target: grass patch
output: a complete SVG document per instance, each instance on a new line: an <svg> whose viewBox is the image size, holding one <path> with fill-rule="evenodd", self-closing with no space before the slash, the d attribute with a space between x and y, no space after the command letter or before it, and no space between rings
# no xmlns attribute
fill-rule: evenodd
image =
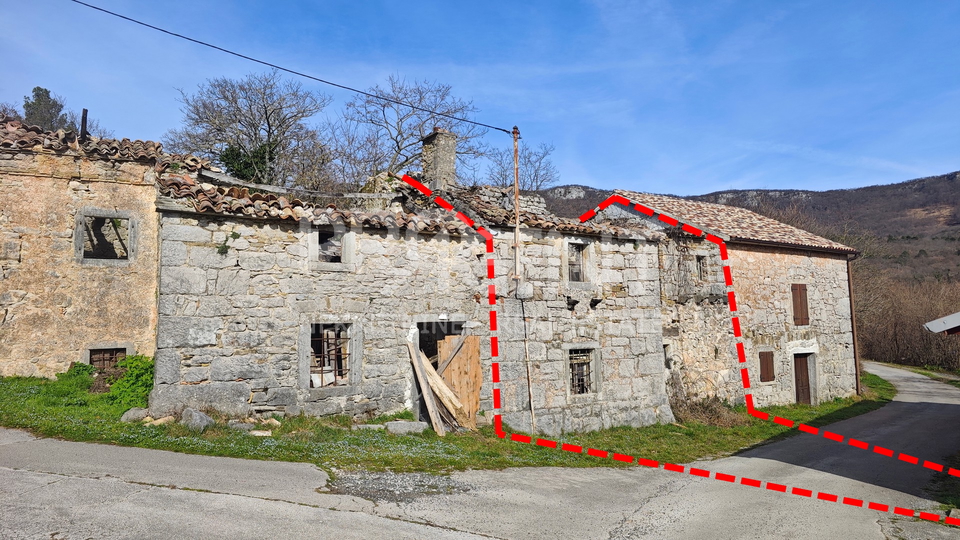
<svg viewBox="0 0 960 540"><path fill-rule="evenodd" d="M351 418L340 416L317 418L303 416L280 419L280 426L272 426L272 437L254 437L219 423L199 435L176 423L158 426L119 422L119 418L128 406L111 398L111 394L91 394L88 390L93 378L80 367L58 377L55 381L33 378L0 378L0 426L23 428L41 436L221 456L314 463L325 469L410 472L417 471L438 473L468 469L496 469L525 466L627 466L617 461L500 440L489 426L476 433L452 434L440 439L431 430L419 435L396 436L380 431L350 431ZM560 442L664 461L684 463L703 458L729 455L750 446L789 436L797 431L748 416L743 406L722 412L723 427L711 424L710 415L700 411L705 420L688 420L680 424L658 425L641 428L617 428L560 437ZM894 388L875 375L864 374L863 383L870 391L864 396L837 400L817 406L796 405L766 408L768 412L814 425L822 425L877 409L893 398ZM375 418L371 422L412 418L409 412ZM119 381L112 386L139 388L135 383L126 386ZM127 370L142 374L144 370Z"/></svg>

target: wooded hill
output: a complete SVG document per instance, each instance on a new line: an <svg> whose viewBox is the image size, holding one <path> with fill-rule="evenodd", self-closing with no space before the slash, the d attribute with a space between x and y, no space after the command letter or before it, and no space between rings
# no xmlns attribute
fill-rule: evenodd
<svg viewBox="0 0 960 540"><path fill-rule="evenodd" d="M827 191L789 190L737 190L723 191L687 198L746 208L858 248L898 280L917 281L954 281L960 279L960 171L948 174L893 184ZM613 192L588 187L571 185L552 188L542 192L549 210L563 217L577 217L609 196Z"/></svg>

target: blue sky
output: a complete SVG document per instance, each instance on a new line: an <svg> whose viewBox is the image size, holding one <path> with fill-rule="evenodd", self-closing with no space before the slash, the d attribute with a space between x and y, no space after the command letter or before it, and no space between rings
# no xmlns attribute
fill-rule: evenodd
<svg viewBox="0 0 960 540"><path fill-rule="evenodd" d="M960 2L727 1L689 2L604 0L523 2L359 1L291 2L175 0L162 1L88 0L93 4L175 31L322 78L362 89L384 82L390 74L451 84L457 97L473 100L479 121L507 128L518 125L527 144L552 143L562 182L685 195L728 189L835 189L896 182L960 170ZM64 96L72 109L86 108L117 136L156 140L181 121L178 87L189 91L209 77L241 77L262 67L140 27L65 0L6 2L0 44L5 57L0 100L19 103L37 85ZM348 92L305 81L303 86L332 95L331 114L352 96ZM489 144L509 147L509 136L492 131Z"/></svg>

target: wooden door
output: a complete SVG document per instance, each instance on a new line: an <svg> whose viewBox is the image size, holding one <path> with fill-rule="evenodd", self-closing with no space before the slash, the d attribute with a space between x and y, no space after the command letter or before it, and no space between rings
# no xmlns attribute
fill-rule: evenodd
<svg viewBox="0 0 960 540"><path fill-rule="evenodd" d="M795 377L796 399L797 403L811 404L810 385L808 365L809 354L797 354L794 356L795 364Z"/></svg>
<svg viewBox="0 0 960 540"><path fill-rule="evenodd" d="M480 406L480 391L482 383L482 378L480 358L480 343L479 336L467 336L461 349L441 375L443 379L455 394L466 410L472 427L476 427L476 416ZM446 358L448 354L460 336L447 336L445 340L438 343L439 358Z"/></svg>

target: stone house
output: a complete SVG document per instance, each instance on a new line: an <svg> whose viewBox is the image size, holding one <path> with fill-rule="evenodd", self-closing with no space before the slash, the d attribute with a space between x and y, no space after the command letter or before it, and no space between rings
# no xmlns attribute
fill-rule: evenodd
<svg viewBox="0 0 960 540"><path fill-rule="evenodd" d="M371 192L330 199L302 192L299 199L274 187L244 185L194 157L169 155L153 142L78 139L70 133L48 133L10 121L0 123L0 375L53 376L75 361L108 364L126 352L156 356L156 376L149 406L156 416L191 406L237 415L273 411L291 414L371 416L419 406L420 390L410 364L408 341L436 362L457 336L481 373L468 376L474 411L494 412L494 391L499 393L502 419L514 429L536 430L547 434L673 421L667 387L685 395L742 401L720 260L715 249L639 215L624 223L601 220L583 223L550 215L537 195L520 197L519 243L515 241L515 207L511 190L455 185L453 134L438 132L424 139L424 171L419 179L433 189L429 196L405 184L380 178ZM763 381L756 393L760 404L793 401L792 370L807 355L812 401L853 393L852 333L844 261L852 251L817 238L799 243L748 235L698 206L689 218L728 240L748 348ZM810 296L807 324L791 324L790 296L783 298L782 284L804 285ZM675 198L647 201L661 212L688 212ZM490 371L496 358L499 382Z"/></svg>
<svg viewBox="0 0 960 540"><path fill-rule="evenodd" d="M616 193L648 208L724 239L728 259L723 261L715 244L671 228L669 241L660 244L661 303L665 362L670 372L672 390L696 398L718 397L733 403L744 401L735 335L729 331L731 323L723 266L728 265L736 302L736 313L750 374L752 391L757 406L793 403L818 403L852 395L858 387L859 374L855 346L849 262L858 255L857 250L741 208L617 189ZM662 221L634 212L634 218L652 227L664 228Z"/></svg>

